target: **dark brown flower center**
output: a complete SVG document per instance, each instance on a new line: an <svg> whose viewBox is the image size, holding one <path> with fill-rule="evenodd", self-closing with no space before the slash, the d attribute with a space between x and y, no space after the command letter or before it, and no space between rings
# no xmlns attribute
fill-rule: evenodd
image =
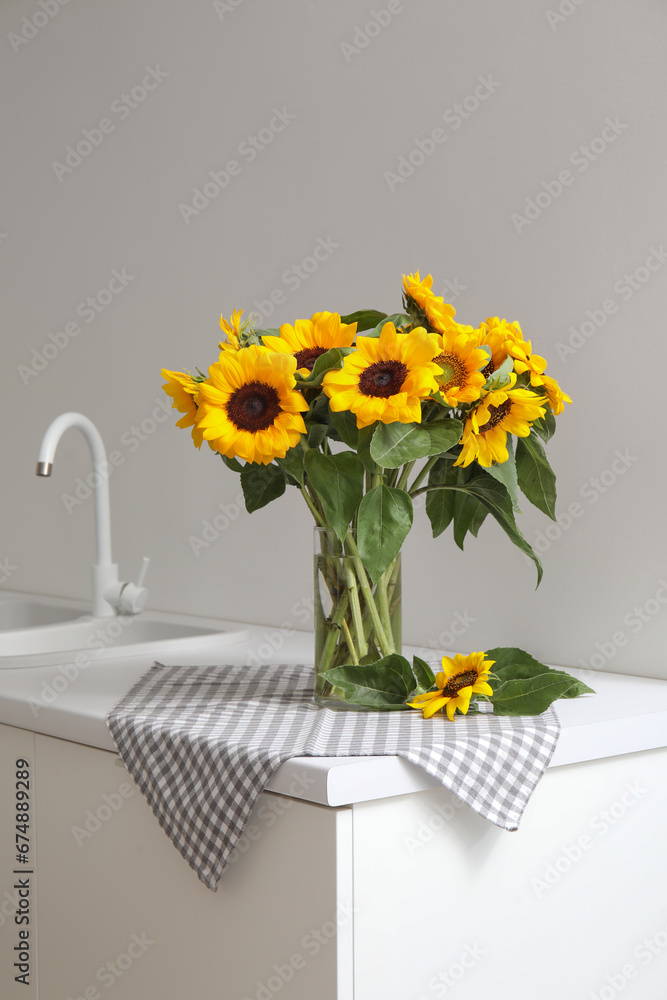
<svg viewBox="0 0 667 1000"><path fill-rule="evenodd" d="M490 359L486 366L481 369L481 374L487 378L493 373L495 369L493 359Z"/></svg>
<svg viewBox="0 0 667 1000"><path fill-rule="evenodd" d="M510 399L508 399L498 407L491 405L488 408L490 416L488 422L481 426L481 430L486 431L491 429L501 423L505 416L510 412L512 404Z"/></svg>
<svg viewBox="0 0 667 1000"><path fill-rule="evenodd" d="M400 392L404 381L409 372L407 366L400 361L388 360L374 363L364 370L359 380L359 388L362 393L368 396L386 398Z"/></svg>
<svg viewBox="0 0 667 1000"><path fill-rule="evenodd" d="M271 426L281 410L279 397L275 388L263 382L253 381L242 386L233 393L226 405L227 415L238 429L254 432L264 430Z"/></svg>
<svg viewBox="0 0 667 1000"><path fill-rule="evenodd" d="M310 347L298 351L295 355L298 369L302 368L306 368L311 372L315 361L323 354L329 349L322 347Z"/></svg>
<svg viewBox="0 0 667 1000"><path fill-rule="evenodd" d="M462 689L473 685L477 681L478 675L477 670L468 670L455 675L449 679L446 685L442 691L442 695L449 697L455 697L458 692Z"/></svg>
<svg viewBox="0 0 667 1000"><path fill-rule="evenodd" d="M465 384L467 376L467 372L464 364L460 358L453 353L447 352L439 355L432 360L442 369L442 375L435 377L441 390L446 391L455 386L460 387Z"/></svg>

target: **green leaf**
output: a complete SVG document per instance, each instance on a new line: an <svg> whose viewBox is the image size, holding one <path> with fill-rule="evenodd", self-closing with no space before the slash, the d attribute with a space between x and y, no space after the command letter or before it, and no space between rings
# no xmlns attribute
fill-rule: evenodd
<svg viewBox="0 0 667 1000"><path fill-rule="evenodd" d="M412 669L418 685L416 693L419 694L429 691L435 684L435 676L429 664L417 656L414 656Z"/></svg>
<svg viewBox="0 0 667 1000"><path fill-rule="evenodd" d="M309 447L314 448L318 448L327 436L328 426L322 423L313 423L308 427L307 440Z"/></svg>
<svg viewBox="0 0 667 1000"><path fill-rule="evenodd" d="M531 678L510 680L500 686L491 699L494 707L494 714L510 716L525 715L540 715L557 699L565 696L569 689L578 682L567 674L561 674L555 671L549 671Z"/></svg>
<svg viewBox="0 0 667 1000"><path fill-rule="evenodd" d="M360 310L340 317L343 324L357 323L357 333L372 329L386 316L386 314L375 310Z"/></svg>
<svg viewBox="0 0 667 1000"><path fill-rule="evenodd" d="M306 472L322 503L326 517L340 540L344 539L349 525L362 498L364 483L364 469L363 464L357 455L351 452L344 452L328 456L312 448L305 455L305 466Z"/></svg>
<svg viewBox="0 0 667 1000"><path fill-rule="evenodd" d="M241 474L241 482L247 511L251 513L265 506L273 500L281 496L285 491L286 485L285 476L283 470L272 464L266 465L247 463Z"/></svg>
<svg viewBox="0 0 667 1000"><path fill-rule="evenodd" d="M299 444L288 450L284 458L280 459L276 459L277 464L290 476L299 484L303 486L304 480L303 452ZM314 427L321 427L322 425L315 424Z"/></svg>
<svg viewBox="0 0 667 1000"><path fill-rule="evenodd" d="M490 512L498 521L514 543L534 560L538 569L538 585L543 572L539 560L519 530L514 520L513 507L507 488L484 471L475 473L472 469L455 468L451 459L440 459L431 470L427 486L416 492L427 491L426 512L431 524L433 536L437 538L454 520L454 539L461 549L468 531L476 537L479 529Z"/></svg>
<svg viewBox="0 0 667 1000"><path fill-rule="evenodd" d="M514 361L511 357L507 357L504 362L500 365L498 369L489 375L485 384L484 388L487 392L507 386L510 382L510 376L513 371Z"/></svg>
<svg viewBox="0 0 667 1000"><path fill-rule="evenodd" d="M479 515L480 503L478 499L471 495L463 492L454 492L454 515L453 513L454 526L453 533L455 542L460 549L463 550L465 537L468 531L471 531Z"/></svg>
<svg viewBox="0 0 667 1000"><path fill-rule="evenodd" d="M374 663L361 666L346 665L325 671L322 676L333 685L343 690L347 702L371 709L392 710L400 710L406 707L405 702L415 689L417 681L407 660L398 654L392 654Z"/></svg>
<svg viewBox="0 0 667 1000"><path fill-rule="evenodd" d="M517 475L517 465L510 438L508 437L507 445L508 455L508 460L500 464L495 463L486 469L486 472L506 487L512 501L513 510L518 513L521 513L519 505L519 485ZM520 441L524 440L519 438Z"/></svg>
<svg viewBox="0 0 667 1000"><path fill-rule="evenodd" d="M307 377L303 377L297 374L295 376L297 384L296 388L315 388L320 385L325 374L330 371L335 370L339 370L342 366L345 356L351 352L354 348L344 348L336 347L330 349L317 358L310 373Z"/></svg>
<svg viewBox="0 0 667 1000"><path fill-rule="evenodd" d="M556 477L548 462L543 446L538 437L532 433L527 437L517 439L517 449L516 460L518 483L528 500L555 521L556 519L555 505L556 501Z"/></svg>
<svg viewBox="0 0 667 1000"><path fill-rule="evenodd" d="M454 505L455 495L454 491L442 490L427 491L425 509L431 524L433 537L438 537L449 525L454 515ZM446 484L457 481L457 470L453 468L452 462L439 459L430 471L428 481L429 486Z"/></svg>
<svg viewBox="0 0 667 1000"><path fill-rule="evenodd" d="M405 327L412 323L410 317L402 313L386 315L380 319L374 329L367 333L368 337L379 338L385 323L392 322L398 332Z"/></svg>
<svg viewBox="0 0 667 1000"><path fill-rule="evenodd" d="M505 487L490 476L484 474L480 474L461 487L452 486L447 488L467 491L477 498L485 506L500 525L513 543L532 559L536 566L538 579L538 586L542 578L543 570L539 558L518 528L515 522L511 499Z"/></svg>
<svg viewBox="0 0 667 1000"><path fill-rule="evenodd" d="M528 682L547 674L552 677L558 677L567 679L569 686L567 692L559 697L566 698L573 698L585 693L595 693L585 684L563 671L559 671L541 664L541 670L535 672L529 665L517 663L506 668L502 674L502 681L496 683L495 694L502 694L505 684L516 681Z"/></svg>
<svg viewBox="0 0 667 1000"><path fill-rule="evenodd" d="M412 525L413 515L412 502L407 492L381 484L375 487L364 496L359 506L357 527L358 547L362 561L372 581L376 583L398 553Z"/></svg>
<svg viewBox="0 0 667 1000"><path fill-rule="evenodd" d="M242 473L244 466L241 465L236 458L230 458L224 455L220 455L221 459L228 468L237 473Z"/></svg>
<svg viewBox="0 0 667 1000"><path fill-rule="evenodd" d="M374 428L372 425L358 429L358 439L356 451L358 455L364 464L365 468L373 475L377 472L377 467L370 454L370 449Z"/></svg>
<svg viewBox="0 0 667 1000"><path fill-rule="evenodd" d="M517 647L497 647L486 651L485 657L494 660L493 672L503 680L511 678L506 672L515 668L521 667L525 672L517 676L527 677L536 676L550 668L536 659L525 651Z"/></svg>
<svg viewBox="0 0 667 1000"><path fill-rule="evenodd" d="M441 455L460 442L463 429L463 424L458 420L449 418L443 421L425 425L424 428L429 434L431 441L429 456Z"/></svg>
<svg viewBox="0 0 667 1000"><path fill-rule="evenodd" d="M330 413L332 424L341 441L349 447L356 451L358 445L359 433L355 414L348 410L343 410L338 412L331 410Z"/></svg>
<svg viewBox="0 0 667 1000"><path fill-rule="evenodd" d="M379 423L376 428L370 446L370 455L375 462L382 467L394 469L398 468L407 462L413 461L429 456L431 447L431 437L426 429L415 423L403 423L395 422L389 424Z"/></svg>
<svg viewBox="0 0 667 1000"><path fill-rule="evenodd" d="M319 393L312 401L308 412L303 416L307 424L316 423L322 424L329 427L331 423L331 412L329 406L329 400L325 393Z"/></svg>
<svg viewBox="0 0 667 1000"><path fill-rule="evenodd" d="M582 681L574 678L575 682L567 692L560 697L567 699L574 698L587 693L595 694L596 692Z"/></svg>
<svg viewBox="0 0 667 1000"><path fill-rule="evenodd" d="M484 522L489 512L482 504L478 504L477 511L470 524L469 531L475 538L478 536L479 529Z"/></svg>
<svg viewBox="0 0 667 1000"><path fill-rule="evenodd" d="M547 444L555 432L556 428L556 421L554 416L548 403L544 399L545 411L545 416L533 422L531 427Z"/></svg>
<svg viewBox="0 0 667 1000"><path fill-rule="evenodd" d="M502 671L497 671L495 665L491 670L501 678L497 683L499 689L506 682L514 680L528 680L546 673L551 669L546 666L539 664L537 669L528 664L519 662L509 665L502 669Z"/></svg>
<svg viewBox="0 0 667 1000"><path fill-rule="evenodd" d="M538 679L547 677L549 683L540 681L539 687L540 697L547 697L543 692L561 690L545 706L541 711L545 710L556 698L571 698L594 691L582 682L563 671L553 669L537 660L525 651L516 647L500 647L486 650L486 657L495 661L492 670L499 680L490 682L495 691L491 701L502 709L495 714L524 714L523 711L515 710L522 691L533 699ZM511 711L504 710L508 703L508 699L512 699ZM525 714L539 714L527 709Z"/></svg>
<svg viewBox="0 0 667 1000"><path fill-rule="evenodd" d="M365 657L360 659L360 664L364 665L377 662L381 658L381 654L372 639L368 643L368 652Z"/></svg>

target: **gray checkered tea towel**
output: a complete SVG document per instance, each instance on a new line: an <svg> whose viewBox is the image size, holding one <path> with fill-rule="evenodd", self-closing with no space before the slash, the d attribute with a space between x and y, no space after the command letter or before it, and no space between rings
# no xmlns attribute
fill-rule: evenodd
<svg viewBox="0 0 667 1000"><path fill-rule="evenodd" d="M260 794L278 767L289 758L312 756L398 755L420 766L488 820L505 829L516 830L527 802L553 755L559 735L559 723L553 709L538 717L507 718L485 713L456 717L452 722L439 715L425 721L418 712L342 711L319 707L312 698L313 668L301 665L180 667L155 664L133 687L106 719L124 764L147 799L162 828L206 886L214 890Z"/></svg>

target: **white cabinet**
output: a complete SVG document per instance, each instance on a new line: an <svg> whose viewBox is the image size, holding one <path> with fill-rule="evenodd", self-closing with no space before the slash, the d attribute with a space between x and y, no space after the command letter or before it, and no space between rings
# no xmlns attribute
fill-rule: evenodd
<svg viewBox="0 0 667 1000"><path fill-rule="evenodd" d="M459 1000L609 1000L624 991L635 1000L664 998L667 975L667 875L662 859L666 832L667 750L655 750L550 769L538 787L517 834L496 829L443 790L419 792L333 808L269 793L260 798L236 861L225 871L216 894L205 888L176 852L114 753L0 726L0 772L3 800L0 848L5 889L0 926L1 1000L159 1000L435 1000L452 995ZM30 832L36 882L31 880L31 974L29 987L14 983L10 965L18 927L13 923L17 900L11 895L16 863L14 796L18 759L29 761L36 781L35 820Z"/></svg>
<svg viewBox="0 0 667 1000"><path fill-rule="evenodd" d="M36 861L39 993L12 989L7 972L8 952L16 932L7 923L0 930L2 999L79 1000L223 1000L264 1000L278 993L293 1000L352 1000L351 979L351 809L331 809L276 795L264 794L254 813L238 859L226 871L216 894L205 888L171 844L115 754L0 726L5 801L11 785L13 758L34 748L38 787L36 819L40 840ZM11 830L8 815L0 832L3 861L8 858Z"/></svg>
<svg viewBox="0 0 667 1000"><path fill-rule="evenodd" d="M667 832L667 749L548 769L530 802L517 833L497 829L466 807L453 808L451 797L437 790L354 805L355 1000L481 1000L614 1000L619 993L630 1000L663 1000L667 995L667 871L662 860Z"/></svg>

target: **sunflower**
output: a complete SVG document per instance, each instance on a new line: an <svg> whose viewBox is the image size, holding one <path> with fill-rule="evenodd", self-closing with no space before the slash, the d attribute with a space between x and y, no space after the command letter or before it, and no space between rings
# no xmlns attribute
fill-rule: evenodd
<svg viewBox="0 0 667 1000"><path fill-rule="evenodd" d="M440 395L448 405L455 407L463 403L475 402L479 398L486 379L480 372L487 362L488 354L478 346L478 339L470 336L467 331L455 329L438 337L441 350L433 360L441 368L441 374L436 377Z"/></svg>
<svg viewBox="0 0 667 1000"><path fill-rule="evenodd" d="M547 400L554 415L558 415L562 413L564 409L564 403L572 404L572 400L567 394L563 392L555 379L546 375L542 375L541 380L542 385L546 393Z"/></svg>
<svg viewBox="0 0 667 1000"><path fill-rule="evenodd" d="M529 373L530 379L530 383L534 388L543 384L542 377L547 366L547 361L543 357L532 353L532 345L531 341L520 341L522 342L507 343L508 353L514 360L514 369L518 374Z"/></svg>
<svg viewBox="0 0 667 1000"><path fill-rule="evenodd" d="M545 415L544 398L527 389L515 389L516 375L512 373L507 387L489 392L483 398L479 406L471 412L465 424L462 436L462 450L454 465L467 467L475 458L482 467L490 467L494 462L502 463L508 460L509 456L506 444L508 432L520 437L527 437L530 433L530 423Z"/></svg>
<svg viewBox="0 0 667 1000"><path fill-rule="evenodd" d="M252 345L236 353L223 353L219 361L211 366L208 379L199 385L196 425L215 450L228 457L240 457L248 462L268 465L275 458L283 458L291 447L295 446L306 429L300 412L309 409L300 392L294 391L296 362L293 357L273 352L269 348Z"/></svg>
<svg viewBox="0 0 667 1000"><path fill-rule="evenodd" d="M172 408L186 415L176 422L176 426L180 428L192 427L192 439L197 448L201 447L203 435L200 429L195 425L198 409L196 398L198 393L199 386L188 373L184 373L161 369L161 374L168 381L162 386L165 393L173 399Z"/></svg>
<svg viewBox="0 0 667 1000"><path fill-rule="evenodd" d="M224 352L237 351L241 348L240 338L243 328L247 325L248 321L242 322L243 310L234 310L229 320L226 320L221 314L220 321L220 327L226 335L227 341L220 341L219 348Z"/></svg>
<svg viewBox="0 0 667 1000"><path fill-rule="evenodd" d="M408 705L422 711L424 719L429 718L437 712L444 708L449 719L452 720L457 709L465 715L468 711L472 694L492 695L493 691L488 683L489 669L496 661L484 658L485 652L474 652L465 656L457 653L453 659L445 655L442 660L442 670L436 676L436 684L437 690L418 695Z"/></svg>
<svg viewBox="0 0 667 1000"><path fill-rule="evenodd" d="M392 321L384 324L379 338L359 337L356 344L357 349L345 358L341 370L327 373L323 380L323 388L330 400L330 406L333 411L351 410L356 415L358 428L369 426L376 421L409 423L421 421L421 401L437 391L436 376L441 374L441 369L432 360L438 352L437 336L419 327L408 334L398 334Z"/></svg>
<svg viewBox="0 0 667 1000"><path fill-rule="evenodd" d="M492 357L484 368L483 373L487 378L500 367L509 355L509 346L523 341L521 329L517 322L508 323L505 319L497 317L488 317L486 321L482 323L479 329L480 345L487 346L491 351Z"/></svg>
<svg viewBox="0 0 667 1000"><path fill-rule="evenodd" d="M313 315L310 320L296 320L294 326L283 324L280 328L280 336L267 335L263 337L264 344L277 352L292 355L296 358L298 373L305 376L309 375L317 358L333 347L352 347L356 333L357 324L342 324L339 313L321 312Z"/></svg>
<svg viewBox="0 0 667 1000"><path fill-rule="evenodd" d="M509 346L509 352L514 360L514 368L517 373L529 373L530 384L535 389L543 388L552 411L556 415L563 413L564 403L572 403L571 398L561 390L556 380L545 374L547 363L545 359L538 355L532 353L532 345L530 341L524 341Z"/></svg>
<svg viewBox="0 0 667 1000"><path fill-rule="evenodd" d="M453 320L456 310L452 305L445 303L443 298L435 295L432 291L433 278L429 274L421 281L419 270L413 274L403 276L404 299L406 308L420 324L426 323L440 332L444 332L456 325Z"/></svg>

